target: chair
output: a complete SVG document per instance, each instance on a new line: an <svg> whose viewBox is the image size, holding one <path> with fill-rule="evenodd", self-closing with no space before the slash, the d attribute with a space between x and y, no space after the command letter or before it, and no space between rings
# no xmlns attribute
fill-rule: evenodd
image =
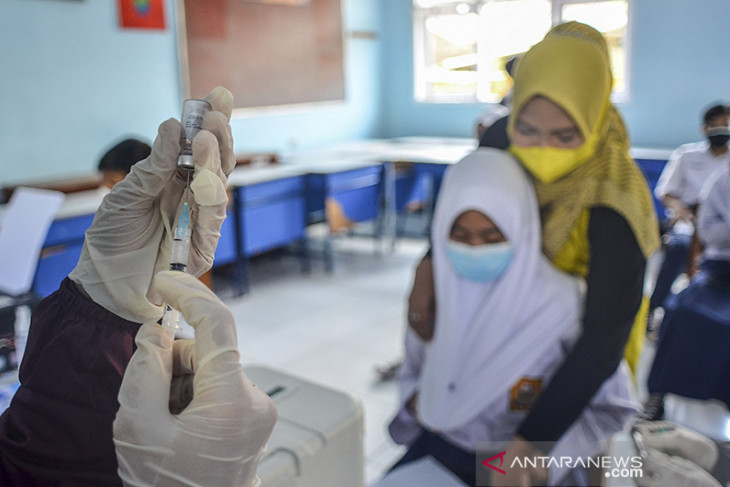
<svg viewBox="0 0 730 487"><path fill-rule="evenodd" d="M17 360L15 350L15 312L18 307L28 306L32 309L40 299L30 290L44 240L55 215L64 200L64 193L30 188L18 188L0 214L0 372L17 368Z"/></svg>

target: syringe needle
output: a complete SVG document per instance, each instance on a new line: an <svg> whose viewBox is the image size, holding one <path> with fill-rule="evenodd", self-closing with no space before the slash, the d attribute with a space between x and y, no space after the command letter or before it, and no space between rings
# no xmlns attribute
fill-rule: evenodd
<svg viewBox="0 0 730 487"><path fill-rule="evenodd" d="M189 251L191 231L190 224L190 214L188 202L184 201L180 214L177 220L172 243L170 265L170 270L186 271ZM166 303L162 321L162 326L168 329L173 336L176 331L179 327L180 313Z"/></svg>
<svg viewBox="0 0 730 487"><path fill-rule="evenodd" d="M186 180L186 185L185 189L184 198L183 200L186 204L188 201L190 185L190 173L193 172L189 170L185 172L187 173Z"/></svg>

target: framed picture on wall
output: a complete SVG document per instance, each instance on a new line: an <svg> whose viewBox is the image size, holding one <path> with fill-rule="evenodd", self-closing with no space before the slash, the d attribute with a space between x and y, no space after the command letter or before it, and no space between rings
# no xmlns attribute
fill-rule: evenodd
<svg viewBox="0 0 730 487"><path fill-rule="evenodd" d="M297 6L308 5L310 2L310 0L243 0L245 1L253 3L281 4L286 5Z"/></svg>
<svg viewBox="0 0 730 487"><path fill-rule="evenodd" d="M163 0L147 0L143 1L137 0L118 0L119 23L122 28L149 29L165 30L165 20Z"/></svg>
<svg viewBox="0 0 730 487"><path fill-rule="evenodd" d="M236 108L266 107L310 103L340 101L345 100L344 55L341 8L340 0L179 0L181 71L185 96L200 97L219 84L233 91Z"/></svg>

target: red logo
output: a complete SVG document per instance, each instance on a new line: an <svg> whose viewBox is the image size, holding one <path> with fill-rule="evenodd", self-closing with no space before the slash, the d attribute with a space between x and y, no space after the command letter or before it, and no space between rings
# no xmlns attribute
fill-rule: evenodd
<svg viewBox="0 0 730 487"><path fill-rule="evenodd" d="M505 471L489 463L499 457L500 462L499 467L502 467L504 460L504 455L506 454L506 450L487 459L482 462L483 465L492 469L506 476L506 471Z"/></svg>

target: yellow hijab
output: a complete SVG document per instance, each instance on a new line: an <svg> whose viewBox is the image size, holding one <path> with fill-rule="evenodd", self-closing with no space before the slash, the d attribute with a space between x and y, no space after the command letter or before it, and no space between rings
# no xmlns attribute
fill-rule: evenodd
<svg viewBox="0 0 730 487"><path fill-rule="evenodd" d="M654 252L659 244L658 228L652 198L643 174L629 155L629 141L623 121L609 100L612 82L607 45L602 35L592 27L576 22L570 22L554 27L542 41L531 48L518 62L513 91L513 114L518 115L526 102L538 95L545 97L557 104L571 116L586 140L595 146L592 156L566 176L547 184L538 180L534 181L541 210L544 252L555 263L566 270L584 274L586 266L557 261L569 246L587 249L587 211L596 206L610 207L624 217L629 224L645 257ZM578 250L570 253L575 259L588 260L587 251ZM508 132L512 137L516 117L510 117ZM576 227L586 227L579 234L576 243Z"/></svg>

